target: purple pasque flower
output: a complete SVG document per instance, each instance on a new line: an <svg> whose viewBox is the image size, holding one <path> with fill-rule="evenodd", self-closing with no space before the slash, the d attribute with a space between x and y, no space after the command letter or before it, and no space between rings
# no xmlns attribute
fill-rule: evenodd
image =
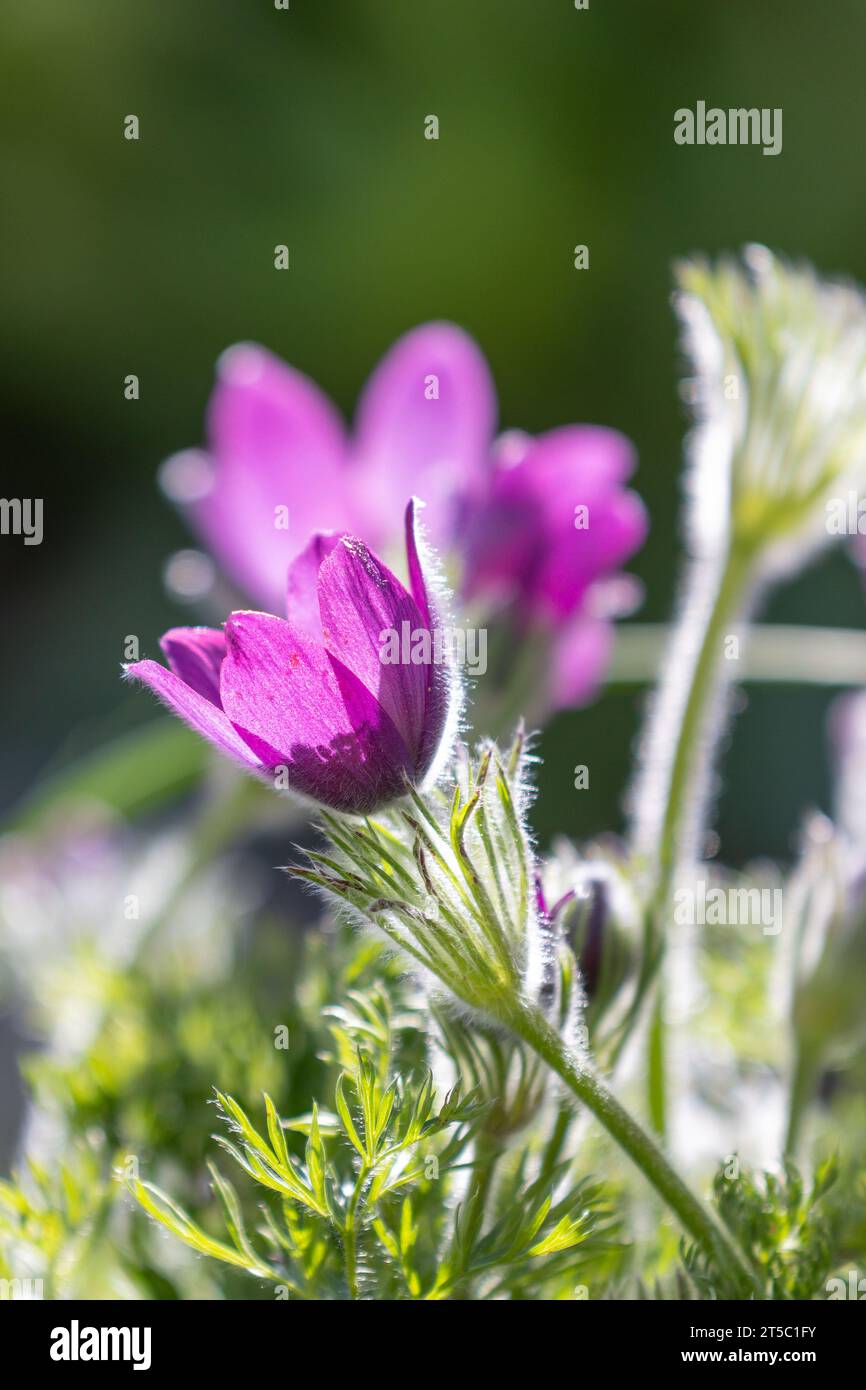
<svg viewBox="0 0 866 1390"><path fill-rule="evenodd" d="M317 533L289 568L287 620L262 612L233 612L222 629L180 628L168 631L160 641L169 667L147 659L126 667L126 676L143 681L175 714L247 770L337 811L367 814L405 793L407 781L417 785L433 778L448 751L457 719L458 692L451 667L432 660L433 634L438 622L431 585L424 569L416 524L416 503L406 510L407 589L362 542L345 533ZM412 632L430 633L430 642L417 644L411 661L392 663L382 660L382 636L408 622Z"/></svg>
<svg viewBox="0 0 866 1390"><path fill-rule="evenodd" d="M634 589L618 569L642 544L647 533L647 514L639 497L624 485L636 465L631 442L614 430L592 426L567 426L535 438L520 434L503 435L488 497L475 509L466 542L464 596L468 601L482 598L503 612L520 636L542 633L550 638L548 704L552 709L584 703L594 693L608 661L613 636L610 618L633 605Z"/></svg>
<svg viewBox="0 0 866 1390"><path fill-rule="evenodd" d="M496 396L489 368L475 343L459 327L435 322L417 327L393 344L362 393L351 437L335 409L312 381L259 346L241 343L223 354L208 411L208 452L178 455L165 466L169 488L226 572L248 593L271 610L281 606L285 572L312 532L335 529L362 536L379 553L390 554L399 542L393 523L395 497L424 496L428 531L466 597L491 605L511 621L520 639L542 634L545 689L537 692L533 715L542 718L547 709L583 703L594 694L606 667L613 641L612 618L633 605L634 590L612 581L620 564L640 546L646 533L646 516L638 497L623 486L635 463L631 445L615 431L589 426L559 428L535 440L523 434L506 434L495 448ZM589 508L587 527L575 527L577 505Z"/></svg>
<svg viewBox="0 0 866 1390"><path fill-rule="evenodd" d="M281 606L287 568L314 532L335 529L361 535L376 551L395 545L394 504L397 498L422 495L428 508L424 518L433 545L449 550L461 532L468 509L485 493L496 413L495 392L487 364L473 341L455 325L431 322L399 338L375 370L360 399L352 437L347 434L338 411L311 380L256 344L237 344L222 355L207 415L208 452L180 454L168 461L162 474L169 492L181 502L195 529L241 589L269 608Z"/></svg>

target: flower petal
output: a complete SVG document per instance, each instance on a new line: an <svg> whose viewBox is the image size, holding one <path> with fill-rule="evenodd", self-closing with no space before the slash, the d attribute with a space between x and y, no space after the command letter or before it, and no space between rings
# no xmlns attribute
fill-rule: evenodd
<svg viewBox="0 0 866 1390"><path fill-rule="evenodd" d="M151 660L143 660L125 667L124 674L126 678L140 680L152 690L154 694L190 727L204 737L248 771L260 773L263 769L261 761L239 735L224 712L212 700L184 682L178 674Z"/></svg>
<svg viewBox="0 0 866 1390"><path fill-rule="evenodd" d="M590 522L586 530L577 530L572 526L550 536L547 552L540 557L534 576L534 606L540 615L558 621L575 611L591 587L601 576L608 575L626 561L643 542L647 529L646 511L640 498L631 490L619 490L589 502Z"/></svg>
<svg viewBox="0 0 866 1390"><path fill-rule="evenodd" d="M484 491L489 470L489 453L496 414L495 390L486 361L471 338L454 325L431 322L406 334L390 349L370 379L360 400L356 423L357 503L363 518L358 527L371 544L378 545L389 539L394 497L423 496L430 506L429 523L434 543L447 547L461 530L467 504Z"/></svg>
<svg viewBox="0 0 866 1390"><path fill-rule="evenodd" d="M241 344L224 353L218 365L218 378L208 409L208 432L214 467L213 486L205 496L190 504L189 511L195 525L226 570L243 589L273 610L282 607L287 566L311 532L345 524L350 520L344 468L346 453L344 431L337 412L311 381L257 345Z"/></svg>
<svg viewBox="0 0 866 1390"><path fill-rule="evenodd" d="M484 591L502 601L516 600L525 616L559 623L577 609L588 588L601 576L613 572L644 540L647 528L646 512L640 499L621 485L634 466L634 452L628 441L614 430L577 425L549 432L529 447L514 467L502 467L496 474L489 502L477 509L472 522L465 588L467 598Z"/></svg>
<svg viewBox="0 0 866 1390"><path fill-rule="evenodd" d="M172 670L185 684L220 708L219 687L219 674L221 665L226 653L225 633L221 630L202 627L182 627L168 630L160 640L160 645Z"/></svg>
<svg viewBox="0 0 866 1390"><path fill-rule="evenodd" d="M424 730L428 673L432 663L432 635L413 598L395 576L360 541L345 537L320 568L318 581L322 639L327 650L351 670L389 715L411 756L413 773ZM427 661L415 642L428 645ZM417 651L422 659L414 659Z"/></svg>
<svg viewBox="0 0 866 1390"><path fill-rule="evenodd" d="M430 579L425 570L425 561L428 567L430 562L421 541L418 514L419 510L424 504L414 497L408 503L404 517L404 531L410 592L425 622L432 627L433 623L430 586Z"/></svg>
<svg viewBox="0 0 866 1390"><path fill-rule="evenodd" d="M608 666L613 648L614 628L611 623L580 614L568 626L555 635L552 655L548 696L550 708L554 710L573 708L588 704L597 694Z"/></svg>
<svg viewBox="0 0 866 1390"><path fill-rule="evenodd" d="M287 615L292 626L317 641L321 641L321 622L318 593L318 576L321 565L347 533L321 532L313 536L305 547L290 565L287 578Z"/></svg>
<svg viewBox="0 0 866 1390"><path fill-rule="evenodd" d="M375 697L349 669L285 621L264 613L236 612L226 621L227 655L221 670L221 696L224 708L243 739L269 769L285 766L289 787L337 810L366 813L402 793L405 777L413 771L409 754L393 723Z"/></svg>

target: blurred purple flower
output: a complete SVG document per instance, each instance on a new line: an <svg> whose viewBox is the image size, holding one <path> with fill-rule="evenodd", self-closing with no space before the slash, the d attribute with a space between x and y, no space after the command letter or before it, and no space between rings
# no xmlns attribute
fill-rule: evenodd
<svg viewBox="0 0 866 1390"><path fill-rule="evenodd" d="M525 435L505 435L500 442L501 460L484 503L476 509L467 539L465 595L469 600L482 596L508 612L518 633L546 632L552 640L548 702L554 709L585 702L594 692L607 665L613 636L610 618L635 606L635 588L617 570L643 543L647 530L647 514L638 496L624 486L636 463L630 441L614 430L591 426L561 427L534 439Z"/></svg>
<svg viewBox="0 0 866 1390"><path fill-rule="evenodd" d="M147 659L126 667L126 675L143 682L177 715L245 769L338 811L366 814L405 793L407 780L417 784L434 775L441 755L447 753L456 719L456 683L449 666L435 663L431 639L428 659L390 664L382 661L381 634L408 622L412 632L433 632L437 624L433 597L420 559L414 503L405 512L409 590L360 541L346 534L316 534L290 567L288 581L288 621L262 612L233 612L222 631L204 628L173 628L160 640L169 668Z"/></svg>
<svg viewBox="0 0 866 1390"><path fill-rule="evenodd" d="M280 603L285 572L312 532L344 528L387 554L394 545L394 498L423 496L430 538L462 580L462 594L506 607L520 637L539 630L550 639L548 687L541 703L556 707L583 702L596 691L613 645L611 619L633 603L633 591L604 584L645 539L646 516L639 499L622 485L635 464L631 445L615 431L587 426L558 429L536 440L510 433L495 450L496 395L488 366L474 342L453 324L433 323L416 328L397 341L374 372L360 400L353 438L347 437L337 411L310 380L257 345L237 345L223 354L208 412L209 453L179 455L167 462L168 487L214 554L241 588L271 609ZM575 507L587 507L590 522L582 529L575 525Z"/></svg>
<svg viewBox="0 0 866 1390"><path fill-rule="evenodd" d="M418 327L395 343L372 375L359 402L353 438L348 438L338 412L312 381L259 346L241 343L222 354L207 416L208 454L177 455L167 464L168 490L180 501L196 530L242 590L270 609L280 604L288 565L316 530L344 529L361 536L377 551L394 544L394 500L416 495L423 497L428 509L424 519L434 546L449 550L461 532L469 506L486 491L496 406L493 384L485 360L471 339L452 324L434 323Z"/></svg>

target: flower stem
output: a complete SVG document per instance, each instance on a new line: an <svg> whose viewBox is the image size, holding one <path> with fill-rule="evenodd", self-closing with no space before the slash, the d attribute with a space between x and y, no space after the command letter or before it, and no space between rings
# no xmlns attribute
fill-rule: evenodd
<svg viewBox="0 0 866 1390"><path fill-rule="evenodd" d="M524 1009L510 1022L513 1028L561 1079L574 1096L590 1110L639 1169L675 1214L684 1230L696 1241L727 1279L735 1296L746 1299L759 1293L756 1279L739 1250L703 1202L696 1197L675 1171L655 1141L624 1108L595 1073L579 1063L560 1037L536 1010Z"/></svg>
<svg viewBox="0 0 866 1390"><path fill-rule="evenodd" d="M723 675L723 641L738 617L751 566L751 553L738 549L730 550L694 656L681 718L675 726L651 731L650 740L654 734L664 750L661 757L670 768L662 818L655 846L659 871L657 898L666 899L678 863L694 854L702 827L703 800L719 728L712 729L713 720L721 724L718 706L728 681ZM680 686L681 672L674 669L676 653L672 653L668 663L669 673L663 682L657 705L660 718L669 701L665 698L670 688Z"/></svg>
<svg viewBox="0 0 866 1390"><path fill-rule="evenodd" d="M665 1137L667 1125L666 1074L666 1029L664 1015L663 991L660 982L656 988L649 1028L647 1055L647 1094L649 1118L654 1130L661 1138Z"/></svg>
<svg viewBox="0 0 866 1390"><path fill-rule="evenodd" d="M648 1098L653 1125L661 1135L665 1132L667 1105L665 1068L666 1052L663 985L655 980L662 963L675 876L681 865L693 862L699 853L715 746L723 726L723 699L728 682L723 642L740 615L752 570L752 552L747 547L733 546L721 558L696 562L687 604L666 661L666 669L652 707L646 739L647 758L635 799L634 848L650 867L652 881L644 925L643 964L628 1024L634 1024L653 985L656 991L649 1033Z"/></svg>
<svg viewBox="0 0 866 1390"><path fill-rule="evenodd" d="M347 1283L351 1300L358 1300L359 1290L357 1276L357 1210L369 1169L367 1163L362 1163L351 1196L347 1205L343 1229L344 1255Z"/></svg>

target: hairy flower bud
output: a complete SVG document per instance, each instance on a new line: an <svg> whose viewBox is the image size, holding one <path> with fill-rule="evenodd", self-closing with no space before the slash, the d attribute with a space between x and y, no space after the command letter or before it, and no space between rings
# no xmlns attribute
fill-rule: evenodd
<svg viewBox="0 0 866 1390"><path fill-rule="evenodd" d="M553 855L543 868L544 889L538 887L543 901L550 901L544 911L562 951L573 956L579 970L579 985L585 1006L585 1019L595 1047L599 1041L599 1028L603 1020L608 1033L630 1002L629 981L634 972L639 924L639 909L615 843L589 845L580 855L564 838L555 844Z"/></svg>
<svg viewBox="0 0 866 1390"><path fill-rule="evenodd" d="M685 348L695 373L689 385L699 424L695 441L697 472L692 489L692 532L699 545L726 522L732 540L747 551L762 551L768 573L792 567L831 536L826 510L834 495L866 481L866 300L856 287L820 279L810 267L787 264L761 246L750 246L740 262L727 257L715 265L699 260L679 266L677 306L685 331Z"/></svg>
<svg viewBox="0 0 866 1390"><path fill-rule="evenodd" d="M411 959L434 986L438 980L455 1000L501 1022L524 1001L537 1002L546 953L552 948L542 928L535 901L533 856L525 827L525 746L521 733L506 757L491 743L484 743L474 759L459 745L448 785L422 795L407 785L407 799L375 819L325 815L322 821L332 844L327 853L310 853L311 867L292 870L350 908L356 919L374 923Z"/></svg>

